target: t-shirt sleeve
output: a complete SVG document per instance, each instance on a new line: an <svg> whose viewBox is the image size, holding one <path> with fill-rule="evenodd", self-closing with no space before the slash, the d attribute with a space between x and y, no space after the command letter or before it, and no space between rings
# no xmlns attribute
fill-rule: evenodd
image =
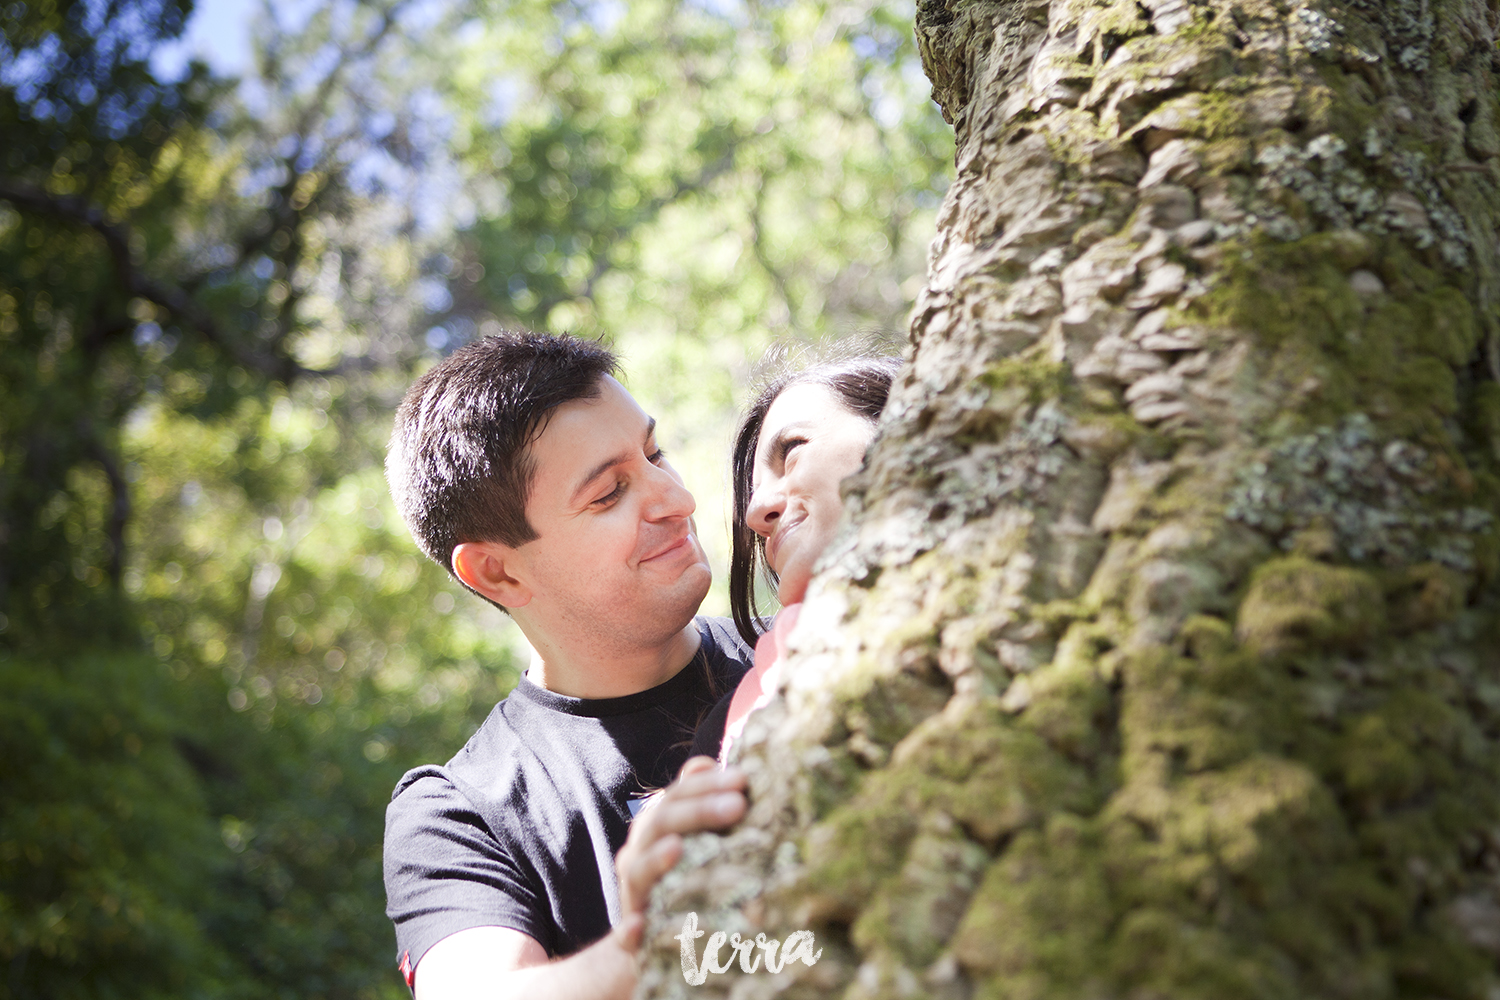
<svg viewBox="0 0 1500 1000"><path fill-rule="evenodd" d="M719 701L704 717L696 729L689 756L697 756L701 755L718 758L725 730L727 716L734 694L732 689L724 695Z"/></svg>
<svg viewBox="0 0 1500 1000"><path fill-rule="evenodd" d="M410 986L418 961L433 944L458 931L481 926L505 927L529 935L553 954L546 899L525 871L493 835L472 804L440 768L429 767L410 772L397 787L387 811L383 861L388 915L395 924L398 962Z"/></svg>

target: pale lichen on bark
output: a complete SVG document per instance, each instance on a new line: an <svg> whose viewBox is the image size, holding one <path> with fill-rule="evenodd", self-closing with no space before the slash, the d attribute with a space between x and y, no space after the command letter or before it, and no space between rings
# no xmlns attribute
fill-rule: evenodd
<svg viewBox="0 0 1500 1000"><path fill-rule="evenodd" d="M957 132L956 170L912 322L911 364L894 395L866 468L848 488L849 526L826 559L801 618L784 699L753 720L743 764L752 775L753 812L733 835L700 838L655 900L641 996L1356 997L1500 996L1500 531L1500 277L1496 9L1480 0L1269 2L1265 0L918 0L916 32L936 98ZM809 926L826 952L817 966L683 983L674 936L691 909L705 928L778 937Z"/></svg>

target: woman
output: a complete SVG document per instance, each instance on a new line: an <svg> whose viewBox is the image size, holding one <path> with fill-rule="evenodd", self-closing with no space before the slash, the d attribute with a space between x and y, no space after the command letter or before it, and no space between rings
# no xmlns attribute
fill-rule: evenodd
<svg viewBox="0 0 1500 1000"><path fill-rule="evenodd" d="M823 363L773 379L755 398L737 433L732 456L733 503L730 599L735 624L747 641L756 643L755 667L709 714L696 733L692 751L726 760L730 748L741 735L749 713L769 701L775 689L787 637L795 623L814 565L834 535L843 508L838 485L861 466L900 362L891 357L860 357ZM754 594L755 575L762 566L774 586L783 609L764 636Z"/></svg>

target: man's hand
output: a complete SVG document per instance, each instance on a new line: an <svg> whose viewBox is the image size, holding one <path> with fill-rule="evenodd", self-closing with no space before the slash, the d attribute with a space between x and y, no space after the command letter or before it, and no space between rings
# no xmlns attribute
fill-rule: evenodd
<svg viewBox="0 0 1500 1000"><path fill-rule="evenodd" d="M464 1000L535 995L561 1000L628 1000L636 982L636 954L645 928L644 911L654 885L680 860L684 834L726 828L741 819L747 808L745 774L735 769L720 771L711 757L694 757L685 764L676 780L633 819L627 841L616 857L622 917L606 937L566 959L549 962L542 946L525 934L502 927L481 927L460 931L433 946L420 961L415 980L416 1000Z"/></svg>
<svg viewBox="0 0 1500 1000"><path fill-rule="evenodd" d="M747 783L744 773L734 768L720 771L712 758L701 756L687 760L675 781L642 810L632 821L627 841L615 857L622 915L615 932L630 949L638 946L644 923L637 915L644 913L653 887L681 858L684 834L724 829L741 819L748 808L744 793Z"/></svg>

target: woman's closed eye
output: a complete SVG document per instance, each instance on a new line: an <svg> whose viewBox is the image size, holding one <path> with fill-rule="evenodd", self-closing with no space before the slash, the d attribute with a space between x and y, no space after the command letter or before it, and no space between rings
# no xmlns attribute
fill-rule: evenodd
<svg viewBox="0 0 1500 1000"><path fill-rule="evenodd" d="M778 440L775 453L778 462L783 466L794 449L807 443L807 437L787 437Z"/></svg>

